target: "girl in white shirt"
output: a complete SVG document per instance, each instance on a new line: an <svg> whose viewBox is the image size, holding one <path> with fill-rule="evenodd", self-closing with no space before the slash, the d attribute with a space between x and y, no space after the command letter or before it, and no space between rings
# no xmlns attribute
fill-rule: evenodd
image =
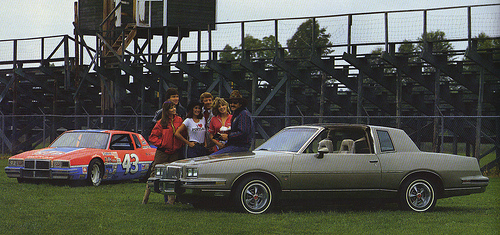
<svg viewBox="0 0 500 235"><path fill-rule="evenodd" d="M184 120L182 125L176 130L175 136L183 142L188 146L187 153L187 158L192 158L200 156L203 156L208 154L206 147L205 137L207 129L205 125L205 120L203 115L201 111L203 104L198 102L194 102L188 105L188 114L185 116L188 117ZM185 137L181 134L187 131L188 139L184 138Z"/></svg>

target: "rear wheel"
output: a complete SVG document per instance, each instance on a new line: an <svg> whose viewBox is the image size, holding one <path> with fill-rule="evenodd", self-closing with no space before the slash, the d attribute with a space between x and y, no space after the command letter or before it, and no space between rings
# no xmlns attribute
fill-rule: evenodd
<svg viewBox="0 0 500 235"><path fill-rule="evenodd" d="M418 212L424 212L429 211L433 209L436 203L436 188L431 180L424 178L414 177L404 182L400 194L400 198L399 202L402 209L408 210L412 210Z"/></svg>
<svg viewBox="0 0 500 235"><path fill-rule="evenodd" d="M87 181L89 185L98 186L101 184L104 173L104 168L102 162L97 159L93 159L89 164L87 177Z"/></svg>
<svg viewBox="0 0 500 235"><path fill-rule="evenodd" d="M260 214L269 211L275 200L275 195L274 190L271 183L266 179L258 176L256 177L250 177L242 181L236 188L234 196L234 200L236 204L241 210L254 214Z"/></svg>

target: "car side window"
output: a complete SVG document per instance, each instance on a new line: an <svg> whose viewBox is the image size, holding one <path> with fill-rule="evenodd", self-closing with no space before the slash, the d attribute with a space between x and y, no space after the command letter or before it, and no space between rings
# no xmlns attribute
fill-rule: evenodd
<svg viewBox="0 0 500 235"><path fill-rule="evenodd" d="M304 151L304 153L318 153L318 149L319 143L320 141L327 138L327 131L324 131L314 139Z"/></svg>
<svg viewBox="0 0 500 235"><path fill-rule="evenodd" d="M393 151L395 150L391 139L389 133L386 131L377 130L378 140L379 138L381 152Z"/></svg>
<svg viewBox="0 0 500 235"><path fill-rule="evenodd" d="M138 149L142 147L141 142L140 142L138 137L136 137L138 136L134 134L132 135L135 143L136 148Z"/></svg>
<svg viewBox="0 0 500 235"><path fill-rule="evenodd" d="M111 139L110 150L134 150L134 147L131 140L130 135L126 134L114 134Z"/></svg>

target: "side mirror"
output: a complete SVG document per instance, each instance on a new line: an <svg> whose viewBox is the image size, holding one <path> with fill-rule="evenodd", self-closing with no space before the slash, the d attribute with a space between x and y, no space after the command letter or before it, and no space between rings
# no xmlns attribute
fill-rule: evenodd
<svg viewBox="0 0 500 235"><path fill-rule="evenodd" d="M324 154L329 153L329 151L327 147L322 147L324 148L319 148L318 151L318 155L316 156L318 159L322 159L324 156Z"/></svg>

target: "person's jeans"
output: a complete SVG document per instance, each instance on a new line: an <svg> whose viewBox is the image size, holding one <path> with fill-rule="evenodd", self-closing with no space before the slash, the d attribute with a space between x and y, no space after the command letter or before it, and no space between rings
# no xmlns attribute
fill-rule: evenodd
<svg viewBox="0 0 500 235"><path fill-rule="evenodd" d="M208 154L208 152L206 148L201 144L195 144L195 146L191 148L192 147L188 147L187 152L187 158L196 158L194 157L204 156Z"/></svg>
<svg viewBox="0 0 500 235"><path fill-rule="evenodd" d="M212 155L214 155L226 153L241 152L245 152L249 150L249 147L236 146L230 145L231 146L227 146L211 154Z"/></svg>

